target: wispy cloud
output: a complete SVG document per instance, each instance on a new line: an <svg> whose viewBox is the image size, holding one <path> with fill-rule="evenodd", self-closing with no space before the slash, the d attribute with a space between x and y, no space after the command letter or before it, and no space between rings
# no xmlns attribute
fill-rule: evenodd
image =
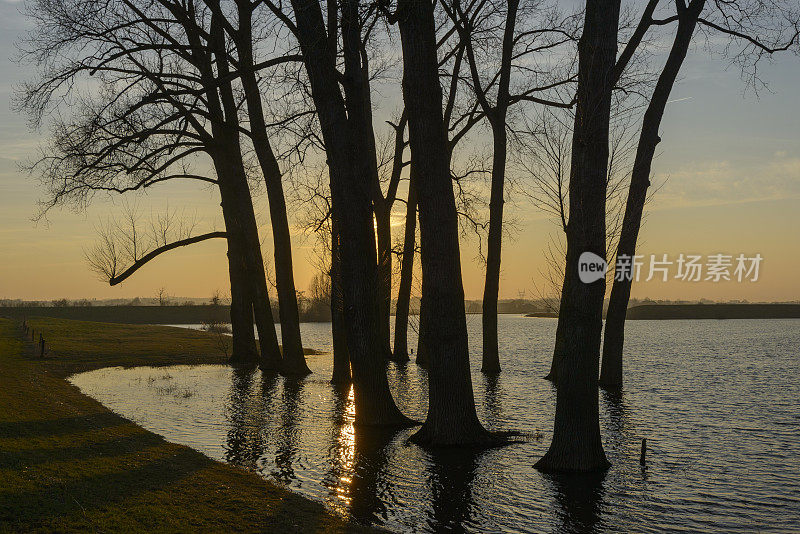
<svg viewBox="0 0 800 534"><path fill-rule="evenodd" d="M734 204L746 202L793 198L800 198L800 157L790 157L784 150L773 153L772 159L757 166L736 165L727 160L711 162L688 166L673 172L664 174L662 180L656 179L662 186L655 198L651 209L656 209Z"/></svg>

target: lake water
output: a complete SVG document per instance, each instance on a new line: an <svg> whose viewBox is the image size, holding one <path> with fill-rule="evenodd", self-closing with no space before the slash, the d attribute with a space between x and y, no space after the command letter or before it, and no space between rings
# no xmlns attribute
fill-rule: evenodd
<svg viewBox="0 0 800 534"><path fill-rule="evenodd" d="M350 391L338 392L329 384L331 361L330 355L308 357L313 374L301 381L254 373L236 372L226 366L179 366L163 368L103 369L74 376L70 381L111 409L174 442L186 444L214 458L256 471L266 478L326 504L332 511L397 531L548 532L800 532L800 320L636 321L627 322L625 388L620 397L600 393L601 424L605 450L613 466L602 476L552 476L539 473L532 466L545 451L551 439L555 397L552 385L541 378L549 368L556 320L503 315L499 318L502 373L495 379L480 374L480 316L468 316L475 396L480 419L491 429L511 429L532 433L530 441L481 452L427 451L404 441L414 429L387 436L352 428L353 406ZM424 420L427 403L426 372L413 363L403 366L388 364L388 376L398 403L407 415ZM302 324L305 345L324 350L330 348L330 324ZM641 468L638 461L641 438L648 438L647 467Z"/></svg>

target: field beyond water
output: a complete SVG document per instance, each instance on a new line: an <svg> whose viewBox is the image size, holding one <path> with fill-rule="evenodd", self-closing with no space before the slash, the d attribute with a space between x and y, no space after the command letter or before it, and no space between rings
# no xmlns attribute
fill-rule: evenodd
<svg viewBox="0 0 800 534"><path fill-rule="evenodd" d="M191 324L209 322L230 322L230 307L226 305L168 305L164 306L150 305L117 305L115 306L35 306L0 307L0 316L9 317L20 321L25 318L40 317L55 318L106 323L145 324Z"/></svg>
<svg viewBox="0 0 800 534"><path fill-rule="evenodd" d="M146 531L199 532L271 531L280 532L371 532L327 512L322 504L311 501L251 473L215 461L190 448L172 443L111 412L98 402L86 396L64 379L72 373L111 366L223 363L226 359L214 334L167 327L103 324L39 318L28 321L37 333L42 331L50 351L45 359L36 358L32 342L25 340L19 322L0 318L0 527L0 531L119 532Z"/></svg>

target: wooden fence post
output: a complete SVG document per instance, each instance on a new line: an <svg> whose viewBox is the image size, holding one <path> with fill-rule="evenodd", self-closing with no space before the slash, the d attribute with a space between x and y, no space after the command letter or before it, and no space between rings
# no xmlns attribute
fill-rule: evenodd
<svg viewBox="0 0 800 534"><path fill-rule="evenodd" d="M45 349L45 341L44 341L42 333L41 332L39 337L40 353L40 357L44 359Z"/></svg>
<svg viewBox="0 0 800 534"><path fill-rule="evenodd" d="M646 438L643 438L641 443L640 458L640 465L645 467L646 463L647 443L647 442Z"/></svg>

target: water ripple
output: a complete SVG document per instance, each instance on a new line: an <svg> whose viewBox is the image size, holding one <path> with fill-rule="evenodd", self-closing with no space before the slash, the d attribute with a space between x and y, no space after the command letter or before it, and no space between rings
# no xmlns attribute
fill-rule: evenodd
<svg viewBox="0 0 800 534"><path fill-rule="evenodd" d="M113 410L170 440L191 446L210 456L257 472L265 477L325 503L332 511L397 531L546 532L796 532L800 521L800 324L798 320L742 321L637 321L627 323L624 394L600 394L601 422L605 448L613 467L603 476L554 476L541 474L531 467L544 452L551 437L555 397L553 387L541 378L549 368L555 320L500 316L502 374L495 379L473 372L473 385L479 415L488 428L540 432L543 438L488 451L428 452L405 442L413 429L394 434L372 433L354 429L352 395L334 390L327 381L331 371L330 355L308 358L314 374L302 381L236 371L224 366L179 366L167 368L103 369L74 376L72 382ZM398 403L407 415L423 420L427 406L426 374L415 365L389 365L388 376ZM329 324L303 324L305 343L322 350L330 347ZM479 369L481 335L479 318L469 317L473 369ZM640 440L648 438L648 467L638 466Z"/></svg>

